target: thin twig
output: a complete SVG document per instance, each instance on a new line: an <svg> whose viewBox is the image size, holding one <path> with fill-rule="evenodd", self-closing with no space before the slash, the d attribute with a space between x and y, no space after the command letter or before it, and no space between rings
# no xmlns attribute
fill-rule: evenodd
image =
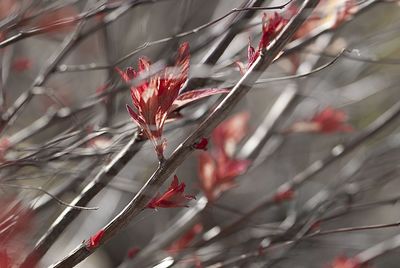
<svg viewBox="0 0 400 268"><path fill-rule="evenodd" d="M100 208L96 207L88 207L76 205L71 204L64 201L60 199L51 193L45 190L40 187L38 187L23 185L14 184L0 183L0 186L3 187L8 187L22 189L27 190L31 190L38 191L49 196L54 200L60 204L67 207L74 209L81 210L97 210Z"/></svg>

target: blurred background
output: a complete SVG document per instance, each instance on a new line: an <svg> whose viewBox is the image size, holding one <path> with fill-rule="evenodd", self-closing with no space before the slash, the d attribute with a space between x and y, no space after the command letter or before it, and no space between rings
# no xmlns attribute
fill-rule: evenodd
<svg viewBox="0 0 400 268"><path fill-rule="evenodd" d="M399 169L400 145L398 127L400 42L399 31L400 15L397 1L361 1L323 0L303 27L287 45L284 53L273 63L236 107L232 115L245 111L250 114L246 136L237 144L236 157L249 159L252 163L245 173L235 178L236 185L211 202L204 201L199 173L199 151L195 152L180 165L175 174L187 185L185 192L197 195L197 201L190 202L188 208L146 209L131 221L127 227L77 267L168 267L172 265L178 267L362 267L338 265L338 257L372 257L364 251L387 240L391 248L371 259L369 267L398 267L399 259L396 243L390 240L400 234L395 225L399 220ZM131 104L129 89L114 68L136 67L139 57L146 56L157 66L173 65L178 45L187 40L191 50L190 81L197 81L200 88L229 88L243 77L234 62L247 62L248 38L256 48L262 32L262 14L276 12L291 19L290 6L304 3L294 1L283 9L235 12L214 24L201 27L225 15L235 8L283 5L283 1L197 0L131 1L64 0L60 1L2 0L0 6L1 111L2 115L0 146L0 190L3 197L14 196L34 212L19 263L29 254L39 240L67 207L48 195L50 194L69 204L135 135L137 127L126 111L125 104ZM131 158L86 206L100 208L96 210L82 210L61 234L41 260L38 267L47 267L60 260L105 225L122 210L157 168L157 158L152 143L142 141ZM301 174L311 165L321 159L323 168L296 188L294 196L276 204L259 209L232 232L205 245L195 244L206 241L213 227L223 228L243 216L257 203L276 192L279 186ZM182 117L166 125L165 134L168 142L166 158L188 135L221 98L214 96L188 106L181 111ZM353 131L315 131L308 128L318 114L328 107L342 112ZM178 253L165 250L196 224L203 226ZM387 227L344 231L306 237L314 232L393 223ZM233 35L219 55L210 61L209 55L219 45L227 40L227 35ZM260 126L270 128L264 139L254 135ZM394 116L373 134L370 129L389 117ZM256 139L257 153L246 141ZM345 148L346 155L335 158ZM160 192L169 187L169 179ZM182 38L174 36L187 32ZM191 219L184 224L178 220ZM165 246L159 239L167 239Z"/></svg>

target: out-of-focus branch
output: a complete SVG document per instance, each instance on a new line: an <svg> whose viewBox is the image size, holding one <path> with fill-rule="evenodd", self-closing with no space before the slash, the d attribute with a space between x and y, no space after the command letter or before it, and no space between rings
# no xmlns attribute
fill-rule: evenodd
<svg viewBox="0 0 400 268"><path fill-rule="evenodd" d="M287 55L298 51L305 47L314 41L318 37L326 33L336 31L352 21L353 20L347 20L336 26L338 27L332 28L331 26L327 26L319 27L312 31L304 37L297 39L288 44L284 50L283 55ZM357 11L352 15L353 17L358 16L362 14L377 4L383 2L379 0L367 0L357 5Z"/></svg>
<svg viewBox="0 0 400 268"><path fill-rule="evenodd" d="M105 69L109 69L113 68L121 63L147 48L169 42L173 40L189 36L193 34L196 34L218 23L233 14L240 13L248 14L252 14L258 10L269 10L282 9L287 6L290 2L284 3L286 4L270 7L260 7L254 6L250 7L236 8L212 21L209 22L190 30L176 34L172 36L160 39L153 41L147 42L141 45L127 54L118 59L113 63L109 65L98 65L93 63L80 65L62 65L57 68L57 72L66 72L85 71ZM218 59L222 54L223 50L221 52L222 47L220 47L218 51L218 58L216 53L210 55L210 59L203 63L205 64L215 64ZM233 38L232 36L229 42L225 41L223 49L225 49ZM237 29L234 33L236 35L237 33ZM263 1L255 1L258 3ZM232 35L232 30L230 30L231 34Z"/></svg>
<svg viewBox="0 0 400 268"><path fill-rule="evenodd" d="M29 89L25 92L19 96L12 106L8 108L6 112L2 115L0 128L3 130L7 124L14 120L16 115L20 109L32 99L35 94L35 88L42 87L47 80L54 69L61 60L63 60L69 51L75 44L80 33L83 28L85 21L81 21L76 27L75 31L66 37L58 49L53 54L42 68L38 75Z"/></svg>

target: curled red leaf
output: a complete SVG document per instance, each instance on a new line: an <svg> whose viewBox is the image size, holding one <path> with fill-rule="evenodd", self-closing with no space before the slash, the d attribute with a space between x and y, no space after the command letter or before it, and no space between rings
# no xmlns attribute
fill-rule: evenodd
<svg viewBox="0 0 400 268"><path fill-rule="evenodd" d="M175 174L174 178L166 192L162 195L158 194L151 200L147 206L149 208L154 209L158 207L163 208L186 207L188 207L187 203L192 200L196 198L192 195L188 195L184 193L185 188L186 186L184 182L180 183L177 176Z"/></svg>

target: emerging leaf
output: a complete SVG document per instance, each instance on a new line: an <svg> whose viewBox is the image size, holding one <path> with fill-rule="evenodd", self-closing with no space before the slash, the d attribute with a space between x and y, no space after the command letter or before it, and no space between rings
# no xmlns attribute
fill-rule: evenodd
<svg viewBox="0 0 400 268"><path fill-rule="evenodd" d="M247 134L249 115L248 113L240 113L224 121L213 131L212 138L215 149L211 152L204 152L199 155L199 168L198 172L202 189L209 201L216 199L221 193L235 186L234 179L238 176L245 172L250 164L248 160L235 159L234 155L237 145L245 136Z"/></svg>
<svg viewBox="0 0 400 268"><path fill-rule="evenodd" d="M196 90L180 94L180 91L188 79L189 63L189 47L188 43L183 43L178 50L178 54L175 66L164 68L161 72L146 80L136 86L131 86L131 95L133 104L133 108L127 105L127 109L134 122L140 126L147 138L151 140L155 148L160 161L164 158L163 153L167 142L162 138L164 125L169 117L178 117L177 110L187 104L205 97L213 95L228 92L224 89L208 89ZM120 74L123 80L128 83L142 73L149 71L151 64L149 60L145 58L140 58L137 71L130 67L124 72L118 69L117 70Z"/></svg>
<svg viewBox="0 0 400 268"><path fill-rule="evenodd" d="M192 195L183 194L186 186L184 182L180 183L177 176L175 175L173 180L170 186L165 193L161 195L157 194L149 203L146 208L154 209L158 207L163 208L184 207L188 207L187 202L196 198Z"/></svg>
<svg viewBox="0 0 400 268"><path fill-rule="evenodd" d="M243 75L250 67L255 61L258 57L263 49L267 48L270 43L282 29L288 21L276 12L274 12L272 16L268 16L265 12L263 15L262 22L262 35L256 50L251 44L251 39L249 38L248 48L247 63L246 68L243 63L239 62L234 62L238 67L241 74Z"/></svg>

